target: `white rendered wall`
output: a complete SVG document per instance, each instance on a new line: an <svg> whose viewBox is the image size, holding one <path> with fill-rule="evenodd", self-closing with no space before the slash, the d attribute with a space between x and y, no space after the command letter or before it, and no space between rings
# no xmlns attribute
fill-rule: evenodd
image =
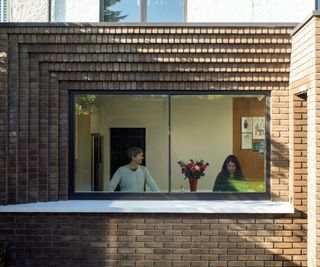
<svg viewBox="0 0 320 267"><path fill-rule="evenodd" d="M315 0L222 0L188 0L187 22L221 22L225 23L232 22L240 22L244 23L251 22L301 22L310 15L315 8Z"/></svg>
<svg viewBox="0 0 320 267"><path fill-rule="evenodd" d="M10 0L10 22L48 22L49 9L48 7L49 1L47 0Z"/></svg>
<svg viewBox="0 0 320 267"><path fill-rule="evenodd" d="M187 0L187 21L190 22L251 22L301 22L310 15L315 8L315 0L222 0ZM100 12L100 0L55 0L55 21L60 22L99 22ZM30 1L37 1L35 0L27 0ZM13 0L17 2L18 0Z"/></svg>
<svg viewBox="0 0 320 267"><path fill-rule="evenodd" d="M187 21L190 22L255 22L301 22L310 15L315 8L315 0L220 0L187 0ZM52 0L52 21L61 22L99 22L100 12L100 0ZM10 22L48 22L48 8L49 0L10 0Z"/></svg>
<svg viewBox="0 0 320 267"><path fill-rule="evenodd" d="M100 12L100 0L55 0L55 11L54 13L56 22L99 22Z"/></svg>

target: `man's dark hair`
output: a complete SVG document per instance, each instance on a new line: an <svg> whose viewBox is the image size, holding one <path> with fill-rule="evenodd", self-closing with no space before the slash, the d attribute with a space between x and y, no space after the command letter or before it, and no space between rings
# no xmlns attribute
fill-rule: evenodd
<svg viewBox="0 0 320 267"><path fill-rule="evenodd" d="M127 150L127 155L130 162L132 159L132 157L136 157L138 154L143 153L143 150L141 148L135 146L131 147Z"/></svg>

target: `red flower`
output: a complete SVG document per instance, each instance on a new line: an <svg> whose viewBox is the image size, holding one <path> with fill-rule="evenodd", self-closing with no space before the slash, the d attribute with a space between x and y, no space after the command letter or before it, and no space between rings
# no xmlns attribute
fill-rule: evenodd
<svg viewBox="0 0 320 267"><path fill-rule="evenodd" d="M179 166L180 164L181 169L181 173L184 174L186 180L187 177L188 178L198 179L205 175L204 173L209 163L202 161L204 160L196 161L195 161L191 159L189 163L187 165L186 163L182 161L178 161Z"/></svg>

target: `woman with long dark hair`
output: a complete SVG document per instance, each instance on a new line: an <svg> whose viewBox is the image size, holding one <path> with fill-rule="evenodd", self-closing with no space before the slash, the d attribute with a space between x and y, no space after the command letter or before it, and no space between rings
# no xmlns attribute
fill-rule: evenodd
<svg viewBox="0 0 320 267"><path fill-rule="evenodd" d="M243 180L244 178L244 174L243 176L241 165L238 159L235 155L228 155L223 164L220 172L217 176L213 187L213 191L235 191L235 189L230 182L230 179L236 179Z"/></svg>

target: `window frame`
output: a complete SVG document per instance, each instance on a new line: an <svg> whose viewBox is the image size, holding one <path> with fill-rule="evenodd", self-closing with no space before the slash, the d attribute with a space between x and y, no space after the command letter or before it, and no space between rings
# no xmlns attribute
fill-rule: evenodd
<svg viewBox="0 0 320 267"><path fill-rule="evenodd" d="M147 1L149 0L140 0L140 20L141 21L135 23L152 23L152 24L157 23L165 23L163 22L148 22L147 19ZM100 14L99 18L100 22L109 23L111 23L103 20L104 16L103 10L104 6L104 0L100 0L99 11L100 9ZM184 23L187 22L187 1L189 0L183 0L184 4L184 17L182 22L178 22L180 23ZM121 22L114 22L117 23L124 23L120 21ZM136 22L127 22L130 23L134 23ZM172 22L167 22L170 23L174 23Z"/></svg>
<svg viewBox="0 0 320 267"><path fill-rule="evenodd" d="M202 200L206 201L211 200L271 200L270 181L271 177L270 176L270 137L270 103L271 91L209 91L175 91L171 90L155 91L150 90L149 92L138 90L130 91L126 90L120 91L82 90L69 90L69 152L68 167L69 181L69 199L72 200ZM74 100L76 95L88 95L86 94L95 95L166 95L170 96L179 95L255 95L265 95L265 118L266 122L265 141L265 192L149 192L139 193L109 192L105 191L101 192L75 192L75 175L74 170L75 166L74 157L74 148L75 134L74 123L75 119L74 106ZM171 151L171 142L169 138L169 151L168 160L170 163ZM169 167L169 182L171 172ZM170 190L170 182L169 186L168 190Z"/></svg>

